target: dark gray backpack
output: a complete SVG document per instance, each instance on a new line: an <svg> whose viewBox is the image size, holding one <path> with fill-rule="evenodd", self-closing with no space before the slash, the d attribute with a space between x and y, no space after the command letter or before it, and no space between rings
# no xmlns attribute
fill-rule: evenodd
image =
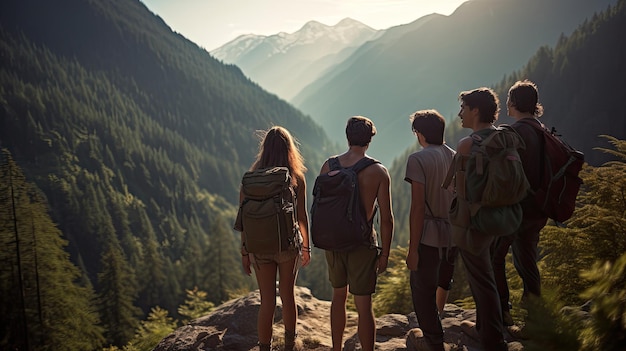
<svg viewBox="0 0 626 351"><path fill-rule="evenodd" d="M351 167L342 167L336 157L329 159L330 172L319 175L316 179L313 191L314 200L311 209L311 236L313 244L317 247L325 250L340 251L347 251L361 245L372 245L373 241L372 230L373 218L368 218L361 202L357 174L362 170L378 161L368 157L364 157Z"/></svg>

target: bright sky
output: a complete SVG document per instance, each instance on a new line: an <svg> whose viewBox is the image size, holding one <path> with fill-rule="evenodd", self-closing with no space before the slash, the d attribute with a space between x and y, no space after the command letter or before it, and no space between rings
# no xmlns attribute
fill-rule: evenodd
<svg viewBox="0 0 626 351"><path fill-rule="evenodd" d="M346 17L359 21L375 29L383 29L412 22L420 17L433 13L449 15L461 4L468 0L141 0L151 11L158 15L174 30L209 51L217 48L243 34L271 35L281 32L292 33L298 30L308 21L315 20L326 25L333 26Z"/></svg>

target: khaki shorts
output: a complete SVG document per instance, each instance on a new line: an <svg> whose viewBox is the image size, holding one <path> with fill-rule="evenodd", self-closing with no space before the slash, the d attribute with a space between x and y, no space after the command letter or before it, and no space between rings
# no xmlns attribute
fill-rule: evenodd
<svg viewBox="0 0 626 351"><path fill-rule="evenodd" d="M260 265L272 263L279 264L283 263L288 262L293 259L299 257L299 253L298 249L294 247L290 247L289 249L273 254L250 254L252 259L250 262L256 266ZM296 268L299 261L299 259L296 259Z"/></svg>
<svg viewBox="0 0 626 351"><path fill-rule="evenodd" d="M354 295L372 295L375 291L377 276L376 271L378 255L378 249L363 245L347 252L325 251L326 259L328 266L329 279L333 288L341 288L349 285L349 292Z"/></svg>

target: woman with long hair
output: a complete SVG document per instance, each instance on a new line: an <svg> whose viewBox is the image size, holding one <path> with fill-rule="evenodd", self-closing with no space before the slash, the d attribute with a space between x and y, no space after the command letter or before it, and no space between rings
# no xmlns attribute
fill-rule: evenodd
<svg viewBox="0 0 626 351"><path fill-rule="evenodd" d="M256 254L248 253L243 243L242 233L242 264L246 274L251 275L253 266L260 293L261 301L257 323L258 342L260 351L267 351L271 349L273 317L276 305L276 277L278 272L279 293L282 303L282 314L285 331L284 342L286 351L294 350L296 346L296 332L297 310L295 299L294 290L299 265L304 266L308 265L310 261L310 252L308 224L308 216L306 206L306 183L304 175L307 169L294 139L287 129L279 126L274 126L265 132L259 147L259 152L250 170L281 166L288 168L292 178L292 182L296 195L296 208L297 220L302 238L301 248L293 246L288 249L275 254ZM243 193L240 192L240 205L243 200Z"/></svg>

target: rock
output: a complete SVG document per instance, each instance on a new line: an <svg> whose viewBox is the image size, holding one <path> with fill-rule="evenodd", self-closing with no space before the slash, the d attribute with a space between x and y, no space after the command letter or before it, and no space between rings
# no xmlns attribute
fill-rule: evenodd
<svg viewBox="0 0 626 351"><path fill-rule="evenodd" d="M180 327L162 340L152 351L172 351L229 350L245 351L253 349L257 342L256 331L256 323L260 302L260 293L256 290L243 297L231 300L219 306L208 315L194 320L187 325ZM297 328L300 340L304 343L304 350L315 351L331 351L332 342L330 332L330 302L316 299L307 288L297 286L296 291L296 301L299 315ZM387 314L376 319L377 334L376 351L411 351L424 350L424 337L413 312L407 315L397 314ZM475 322L475 310L465 310L453 304L446 304L442 318L442 325L445 331L444 338L447 351L455 350L478 351L482 350L478 341L470 337L462 330L461 325L464 321ZM348 310L346 328L344 334L344 351L352 351L361 350L357 332L357 313ZM284 332L281 315L282 305L279 297L277 297L277 306L274 319L273 332L275 344L281 343ZM509 351L523 351L523 346L519 343L509 343Z"/></svg>
<svg viewBox="0 0 626 351"><path fill-rule="evenodd" d="M406 350L428 350L429 348L428 344L427 344L423 334L422 330L418 328L414 328L409 330L406 337Z"/></svg>

